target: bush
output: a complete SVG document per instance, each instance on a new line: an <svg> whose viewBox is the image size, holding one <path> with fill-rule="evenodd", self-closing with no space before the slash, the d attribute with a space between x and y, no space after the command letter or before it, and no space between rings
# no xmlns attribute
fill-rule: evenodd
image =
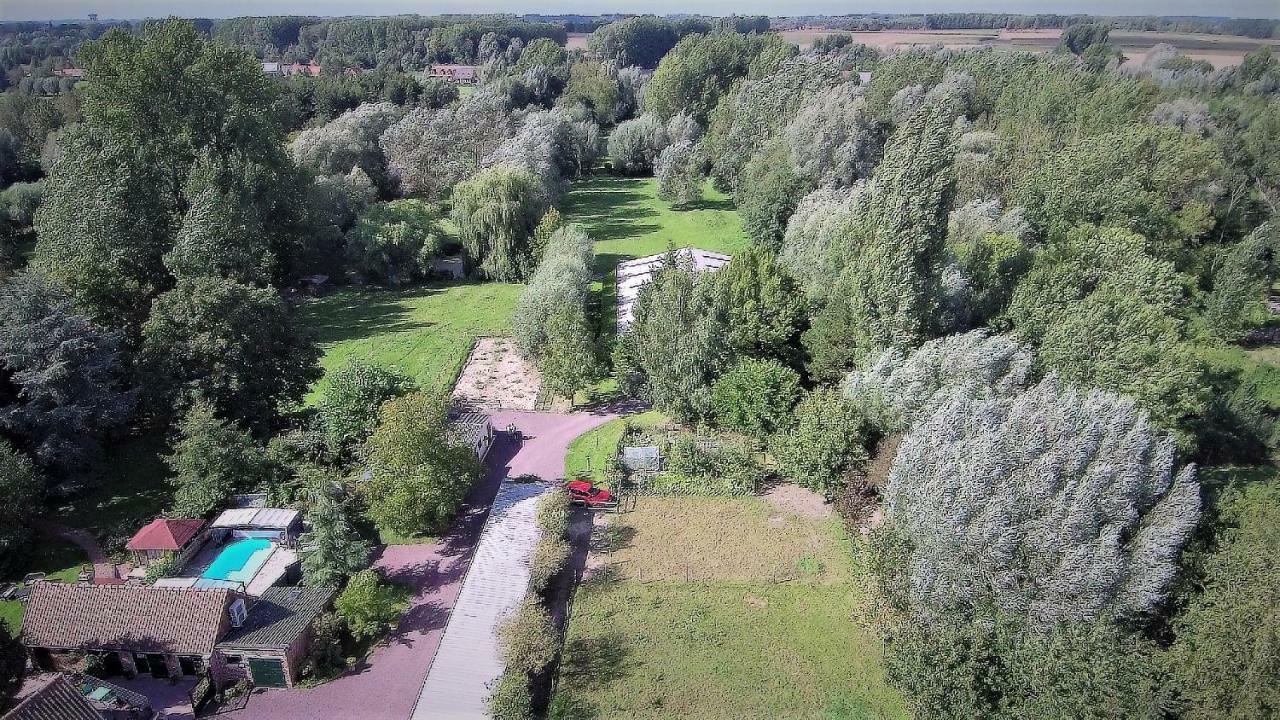
<svg viewBox="0 0 1280 720"><path fill-rule="evenodd" d="M403 373L353 358L328 375L328 387L317 408L317 418L330 451L339 455L364 441L377 426L379 410L384 402L416 390L415 382Z"/></svg>
<svg viewBox="0 0 1280 720"><path fill-rule="evenodd" d="M567 538L571 505L567 492L553 491L544 495L539 503L537 511L537 523L543 537L560 538Z"/></svg>
<svg viewBox="0 0 1280 720"><path fill-rule="evenodd" d="M172 576L181 569L181 565L175 555L170 555L152 562L148 566L144 582L148 584L154 584L157 580Z"/></svg>
<svg viewBox="0 0 1280 720"><path fill-rule="evenodd" d="M850 467L866 462L866 425L861 413L835 390L817 389L809 394L796 406L792 422L772 439L771 449L780 474L791 481L832 498L838 489L842 476Z"/></svg>
<svg viewBox="0 0 1280 720"><path fill-rule="evenodd" d="M519 672L507 671L502 674L492 688L486 703L489 716L492 720L527 720L533 716L532 701L528 675Z"/></svg>
<svg viewBox="0 0 1280 720"><path fill-rule="evenodd" d="M320 674L343 668L346 664L343 649L343 638L346 632L346 625L342 617L337 612L325 612L316 618L312 625L313 631L308 654L312 672Z"/></svg>
<svg viewBox="0 0 1280 720"><path fill-rule="evenodd" d="M363 212L347 235L347 257L353 271L367 281L393 286L424 277L431 271L435 257L441 253L442 238L438 225L440 215L434 207L420 200L404 199L370 206Z"/></svg>
<svg viewBox="0 0 1280 720"><path fill-rule="evenodd" d="M786 424L790 410L800 395L800 375L793 370L771 360L757 360L748 358L741 361L716 381L712 390L712 414L720 426L763 439Z"/></svg>
<svg viewBox="0 0 1280 720"><path fill-rule="evenodd" d="M749 448L727 438L709 441L686 435L677 438L666 450L665 466L667 471L654 478L649 489L659 494L692 494L714 496L734 496L754 494L759 488L764 476Z"/></svg>
<svg viewBox="0 0 1280 720"><path fill-rule="evenodd" d="M664 149L658 157L655 166L655 175L658 181L658 197L671 203L676 206L688 205L702 198L702 185L706 160L700 146L687 140L676 143Z"/></svg>
<svg viewBox="0 0 1280 720"><path fill-rule="evenodd" d="M498 631L499 651L508 673L515 672L534 674L541 672L554 660L558 647L558 640L550 615L540 604L527 600L514 613L504 620Z"/></svg>
<svg viewBox="0 0 1280 720"><path fill-rule="evenodd" d="M355 574L335 602L336 611L346 623L353 637L357 639L372 640L389 634L395 627L408 605L407 589L382 582L377 573L370 569Z"/></svg>
<svg viewBox="0 0 1280 720"><path fill-rule="evenodd" d="M560 309L585 309L589 292L594 255L592 240L578 225L569 225L556 230L548 237L538 265L529 279L528 286L520 296L512 322L513 334L526 357L537 358L549 341L548 327L550 316Z"/></svg>
<svg viewBox="0 0 1280 720"><path fill-rule="evenodd" d="M33 183L18 182L11 185L0 193L0 211L5 211L18 228L30 228L34 221L34 217L42 199L43 189L43 182L38 181Z"/></svg>
<svg viewBox="0 0 1280 720"><path fill-rule="evenodd" d="M564 538L547 536L542 538L536 547L531 561L530 574L530 586L534 593L541 593L546 591L552 579L564 568L572 550Z"/></svg>
<svg viewBox="0 0 1280 720"><path fill-rule="evenodd" d="M372 479L362 487L368 501L368 514L380 527L407 534L440 530L452 519L466 494L481 473L481 466L472 449L456 445L450 440L447 416L449 402L448 397L412 393L386 402L381 408L379 424L364 446Z"/></svg>
<svg viewBox="0 0 1280 720"><path fill-rule="evenodd" d="M667 147L669 140L666 127L662 120L652 114L645 114L638 118L624 122L618 125L608 139L607 152L614 171L627 175L638 175L650 172L662 151Z"/></svg>

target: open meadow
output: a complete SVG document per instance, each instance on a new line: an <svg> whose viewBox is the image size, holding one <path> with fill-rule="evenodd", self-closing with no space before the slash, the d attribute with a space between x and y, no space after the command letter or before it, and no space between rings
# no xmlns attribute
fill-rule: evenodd
<svg viewBox="0 0 1280 720"><path fill-rule="evenodd" d="M565 718L851 718L906 718L902 697L886 685L878 639L864 621L870 610L850 542L838 518L780 507L763 498L640 498L634 511L610 517L610 526L598 526L585 580L574 602L552 717Z"/></svg>
<svg viewBox="0 0 1280 720"><path fill-rule="evenodd" d="M599 279L602 337L612 340L617 320L612 311L615 301L615 274L617 264L626 260L664 252L670 247L692 247L730 254L743 250L749 243L731 199L708 184L704 187L703 200L681 209L675 209L667 202L657 197L657 181L652 178L628 178L604 176L576 183L565 198L564 215L568 222L579 223L595 242L596 275Z"/></svg>
<svg viewBox="0 0 1280 720"><path fill-rule="evenodd" d="M304 323L315 334L324 352L320 363L327 373L354 357L405 373L426 390L445 391L451 387L466 360L473 341L481 337L506 335L520 285L495 283L473 284L440 283L400 290L364 289L355 288L343 289L305 304L302 311ZM321 397L326 387L323 379L310 392L306 402L312 403Z"/></svg>

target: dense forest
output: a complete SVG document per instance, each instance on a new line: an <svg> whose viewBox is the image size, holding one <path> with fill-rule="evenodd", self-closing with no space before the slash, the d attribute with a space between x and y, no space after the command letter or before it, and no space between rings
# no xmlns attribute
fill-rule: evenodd
<svg viewBox="0 0 1280 720"><path fill-rule="evenodd" d="M364 566L373 526L401 534L436 532L449 522L480 467L446 437L447 398L429 395L396 370L354 361L328 376L322 401L303 403L321 373L317 342L298 320L301 289L318 275L337 283L401 289L430 279L442 257L461 256L472 280L523 284L511 334L555 394L570 398L604 378L681 423L742 442L707 458L686 447L691 486L711 475L753 488L765 472L819 492L855 520L874 512L884 521L857 542L877 592L888 673L919 718L1260 718L1280 707L1279 592L1280 366L1271 361L1280 325L1268 303L1280 268L1280 61L1265 48L1221 69L1160 46L1140 64L1122 66L1105 22L1070 24L1055 54L929 49L885 54L833 38L803 54L757 18L663 20L645 15L599 27L584 51L566 51L564 26L502 18L172 20L122 28L6 26L0 49L9 88L0 99L0 496L0 561L17 564L45 509L97 482L110 449L137 437L164 437L174 517L209 517L238 492L257 490L303 509L317 538L304 561L305 583L339 585ZM593 299L593 239L563 215L565 194L575 180L597 173L656 177L661 198L676 208L697 206L710 184L730 197L752 243L721 271L701 275L672 256L637 299L632 327L615 338ZM481 64L479 85L468 92L409 73L435 61ZM260 57L321 63L321 78L273 78L262 73ZM85 78L40 96L28 83L75 58ZM980 20L929 16L941 28Z"/></svg>

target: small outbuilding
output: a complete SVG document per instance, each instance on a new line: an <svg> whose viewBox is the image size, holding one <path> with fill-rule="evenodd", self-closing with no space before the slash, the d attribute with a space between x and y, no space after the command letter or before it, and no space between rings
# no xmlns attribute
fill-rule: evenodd
<svg viewBox="0 0 1280 720"><path fill-rule="evenodd" d="M126 545L136 567L146 567L156 561L172 559L179 563L184 563L202 546L207 538L204 519L156 519L139 530Z"/></svg>
<svg viewBox="0 0 1280 720"><path fill-rule="evenodd" d="M492 446L496 435L495 430L488 416L482 413L472 412L464 412L450 422L450 438L454 443L471 448L475 453L478 459L483 462Z"/></svg>

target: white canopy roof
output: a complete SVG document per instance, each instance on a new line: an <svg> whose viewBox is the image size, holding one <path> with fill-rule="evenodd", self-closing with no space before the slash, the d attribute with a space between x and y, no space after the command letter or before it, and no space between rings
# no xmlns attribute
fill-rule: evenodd
<svg viewBox="0 0 1280 720"><path fill-rule="evenodd" d="M285 529L289 527L295 522L299 515L297 510L277 508L241 508L226 510L216 518L211 527L220 528L242 528Z"/></svg>

